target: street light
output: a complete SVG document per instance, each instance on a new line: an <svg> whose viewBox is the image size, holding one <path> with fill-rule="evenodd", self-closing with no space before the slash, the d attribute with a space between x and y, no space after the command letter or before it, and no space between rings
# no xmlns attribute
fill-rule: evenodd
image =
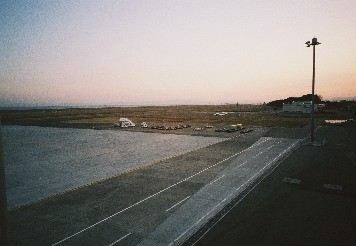
<svg viewBox="0 0 356 246"><path fill-rule="evenodd" d="M307 47L313 46L313 69L312 86L312 95L311 112L311 142L313 145L314 141L314 97L315 79L315 46L320 44L322 44L317 41L317 38L314 37L311 42L309 41L306 42Z"/></svg>

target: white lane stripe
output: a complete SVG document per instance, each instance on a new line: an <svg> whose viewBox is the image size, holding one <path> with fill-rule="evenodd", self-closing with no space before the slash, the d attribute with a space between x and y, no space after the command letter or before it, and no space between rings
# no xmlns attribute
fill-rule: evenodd
<svg viewBox="0 0 356 246"><path fill-rule="evenodd" d="M210 183L212 184L224 177L226 175L222 175L222 176L218 178L212 182Z"/></svg>
<svg viewBox="0 0 356 246"><path fill-rule="evenodd" d="M260 180L247 192L241 198L234 206L234 207L241 202L244 198L254 190L267 176L265 176ZM228 212L227 212L206 231L196 242L200 240L204 235L206 235L211 228L224 218L227 213L233 209L233 207L231 208L230 208ZM281 162L273 168L270 172L271 173L278 167ZM292 147L299 142L301 142L304 140L302 139L303 140L298 140L296 143L291 146ZM291 153L288 154L288 155L284 157L284 159L288 157ZM224 201L227 199L225 198L223 201ZM169 244L172 245L173 243ZM235 190L237 190L236 188Z"/></svg>
<svg viewBox="0 0 356 246"><path fill-rule="evenodd" d="M297 141L297 142L293 144L281 153L256 173L249 179L232 192L224 199L216 205L216 206L203 216L191 226L187 229L178 237L172 242L167 246L171 246L178 240L183 236L190 230L198 224L202 220L206 217L218 207L222 204L230 197L235 194L236 191L240 189L248 183L257 175L265 169L282 155L286 152L292 147L296 145L299 141ZM252 187L255 188L255 187L256 186ZM248 194L250 192L249 190ZM242 198L243 199L245 196Z"/></svg>
<svg viewBox="0 0 356 246"><path fill-rule="evenodd" d="M130 235L132 234L130 233L128 233L128 234L122 237L116 241L112 243L109 245L107 246L112 246L121 241Z"/></svg>
<svg viewBox="0 0 356 246"><path fill-rule="evenodd" d="M253 157L254 158L259 156L262 152L259 152L258 154Z"/></svg>
<svg viewBox="0 0 356 246"><path fill-rule="evenodd" d="M175 207L183 202L189 198L191 197L189 196L185 198L171 207L165 211L167 212Z"/></svg>
<svg viewBox="0 0 356 246"><path fill-rule="evenodd" d="M80 234L85 231L94 227L123 212L142 203L147 200L158 195L159 194L184 182L208 170L213 167L222 163L246 151L252 148L256 147L260 145L268 140L272 139L271 138L267 138L261 142L257 144L255 144L246 149L234 154L231 156L227 158L202 170L197 173L178 182L158 192L149 196L142 200L128 207L109 216L108 217L101 220L92 225L85 228L67 237L51 245L52 246L54 246L66 241L71 238Z"/></svg>
<svg viewBox="0 0 356 246"><path fill-rule="evenodd" d="M263 150L253 157L251 158L256 158L257 157L263 153L267 150L268 150L282 142L283 141L279 141L275 144L274 144L266 149L264 150ZM247 162L243 163L244 164ZM238 166L239 167L242 165Z"/></svg>

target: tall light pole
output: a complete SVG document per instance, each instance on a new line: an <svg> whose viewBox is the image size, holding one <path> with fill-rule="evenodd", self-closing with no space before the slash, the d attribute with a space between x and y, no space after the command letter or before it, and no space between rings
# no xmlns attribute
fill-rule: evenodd
<svg viewBox="0 0 356 246"><path fill-rule="evenodd" d="M311 142L313 145L314 141L314 99L315 81L315 46L320 44L322 44L317 41L317 38L313 37L312 42L308 41L305 43L307 46L308 47L313 46L313 70L312 87L312 93L311 110Z"/></svg>

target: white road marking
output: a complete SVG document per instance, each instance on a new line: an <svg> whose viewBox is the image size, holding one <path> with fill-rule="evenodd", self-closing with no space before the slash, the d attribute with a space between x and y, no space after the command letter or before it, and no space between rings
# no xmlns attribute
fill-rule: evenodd
<svg viewBox="0 0 356 246"><path fill-rule="evenodd" d="M229 157L202 170L197 173L190 176L172 185L165 188L158 192L151 195L140 201L136 202L136 203L105 218L69 236L51 245L52 246L54 246L64 242L82 233L83 232L88 230L102 223L119 214L148 200L167 190L168 190L188 180L208 170L228 160L248 150L258 146L270 139L272 138L267 138L261 142L257 144L254 144L248 148L237 153L236 153Z"/></svg>
<svg viewBox="0 0 356 246"><path fill-rule="evenodd" d="M210 183L212 184L224 177L226 175L224 175L220 176L220 177L216 179L212 182Z"/></svg>
<svg viewBox="0 0 356 246"><path fill-rule="evenodd" d="M114 242L107 246L112 246L124 239L130 235L132 234L130 233L128 233L128 234L122 237L116 241Z"/></svg>
<svg viewBox="0 0 356 246"><path fill-rule="evenodd" d="M234 168L237 169L244 165L248 162L248 160L244 162L236 167ZM282 141L278 141L277 143L273 145L268 148L267 149L267 150L273 147L281 142ZM226 175L221 176L221 177L217 179L210 183L212 184L220 179ZM252 158L252 159L257 157L262 153L264 152L262 150L259 154L253 157Z"/></svg>
<svg viewBox="0 0 356 246"><path fill-rule="evenodd" d="M263 151L262 151L258 153L255 157L256 157L263 153ZM274 145L273 144L273 146L274 146Z"/></svg>
<svg viewBox="0 0 356 246"><path fill-rule="evenodd" d="M268 150L280 143L282 141L278 141L277 143L272 145L272 146L269 147L264 150L263 150L260 152L255 156L252 158L256 158L257 157L267 150Z"/></svg>
<svg viewBox="0 0 356 246"><path fill-rule="evenodd" d="M197 225L198 225L201 220L202 220L206 217L218 207L226 201L227 199L228 198L235 194L236 191L240 189L252 180L254 177L265 169L272 163L291 148L296 145L299 141L297 141L297 142L293 144L281 153L256 173L249 179L244 183L238 187L235 191L230 193L227 197L217 204L216 206L203 216L191 226L187 229L179 236L172 242L167 246L171 246L183 236L190 230ZM239 202L243 199L245 198L245 196L253 190L257 185L257 184L244 196L242 197ZM259 184L262 180L258 183ZM273 168L272 172L274 170Z"/></svg>
<svg viewBox="0 0 356 246"><path fill-rule="evenodd" d="M189 196L185 198L171 207L165 211L167 212L175 207L183 202L189 198L191 197Z"/></svg>
<svg viewBox="0 0 356 246"><path fill-rule="evenodd" d="M340 191L342 190L342 186L338 185L330 184L324 184L323 187L327 189L341 190Z"/></svg>
<svg viewBox="0 0 356 246"><path fill-rule="evenodd" d="M301 182L301 180L297 179L287 178L287 177L283 179L283 182L294 184L300 184Z"/></svg>

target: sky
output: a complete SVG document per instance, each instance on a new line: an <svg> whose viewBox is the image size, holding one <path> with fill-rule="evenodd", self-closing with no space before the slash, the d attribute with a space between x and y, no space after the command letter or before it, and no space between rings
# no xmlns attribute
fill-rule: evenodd
<svg viewBox="0 0 356 246"><path fill-rule="evenodd" d="M321 44L316 47L316 93L327 99L356 97L356 0L316 0L312 1L268 0L188 0L154 0L150 1L120 0L111 1L105 0L68 1L64 0L40 0L32 1L0 0L0 106L68 105L139 105L193 104L260 103L311 93L312 75L312 48L306 48L305 42L316 36Z"/></svg>

